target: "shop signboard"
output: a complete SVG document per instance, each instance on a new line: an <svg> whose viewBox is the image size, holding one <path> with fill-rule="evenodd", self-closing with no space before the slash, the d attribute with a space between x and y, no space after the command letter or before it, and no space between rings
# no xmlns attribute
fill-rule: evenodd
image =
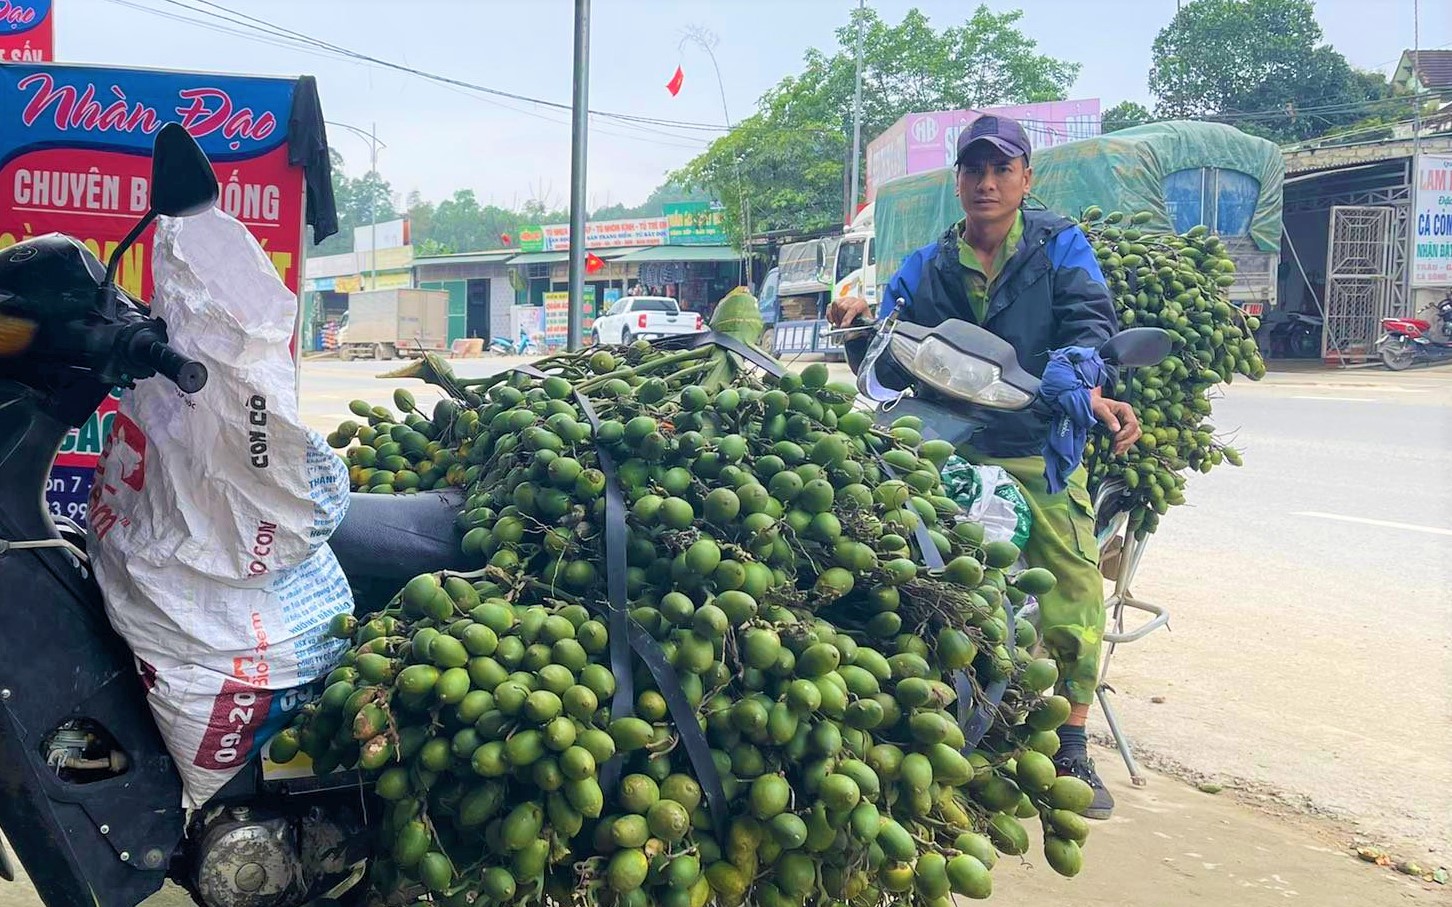
<svg viewBox="0 0 1452 907"><path fill-rule="evenodd" d="M0 0L0 62L46 62L54 60L54 0Z"/></svg>
<svg viewBox="0 0 1452 907"><path fill-rule="evenodd" d="M664 204L664 213L668 228L668 243L672 245L723 245L729 242L724 223L725 208L719 204L703 201L691 201Z"/></svg>
<svg viewBox="0 0 1452 907"><path fill-rule="evenodd" d="M545 251L543 227L537 225L527 225L520 228L518 236L519 248L522 252L540 252Z"/></svg>
<svg viewBox="0 0 1452 907"><path fill-rule="evenodd" d="M0 248L52 231L77 236L104 262L147 208L149 200L150 152L155 133L167 122L179 122L195 137L214 164L220 184L219 206L243 222L263 246L288 289L298 293L303 245L304 172L288 162L288 126L297 82L292 79L233 76L152 70L17 63L0 67ZM48 495L52 512L83 522L91 477L116 407L111 398L83 427L68 434L57 458ZM152 293L153 226L146 231L119 263L118 282L130 293L146 300Z"/></svg>
<svg viewBox="0 0 1452 907"><path fill-rule="evenodd" d="M667 217L637 218L586 222L585 243L587 248L635 247L662 245L667 242L669 233ZM570 248L570 224L550 224L537 228L531 227L521 230L521 250L528 251L563 252ZM539 229L540 237L538 244L534 243L531 231ZM525 238L528 234L531 240L526 245Z"/></svg>
<svg viewBox="0 0 1452 907"><path fill-rule="evenodd" d="M867 145L867 195L871 200L879 187L889 179L954 165L958 135L981 116L992 114L1013 118L1023 126L1034 149L1050 147L1101 134L1100 101L1096 98L958 110L907 114Z"/></svg>
<svg viewBox="0 0 1452 907"><path fill-rule="evenodd" d="M544 325L544 344L547 349L564 347L568 342L568 330L569 296L568 292L548 292L543 295Z"/></svg>
<svg viewBox="0 0 1452 907"><path fill-rule="evenodd" d="M1412 269L1411 286L1416 287L1452 287L1452 155L1424 155L1418 155L1415 181Z"/></svg>

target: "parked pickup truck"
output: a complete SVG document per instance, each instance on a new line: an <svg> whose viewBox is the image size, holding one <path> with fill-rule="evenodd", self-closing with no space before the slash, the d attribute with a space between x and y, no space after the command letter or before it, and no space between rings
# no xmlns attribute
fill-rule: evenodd
<svg viewBox="0 0 1452 907"><path fill-rule="evenodd" d="M676 300L670 297L650 296L623 297L616 301L594 322L591 335L594 344L627 344L639 339L653 340L667 336L697 333L704 330L703 320L699 314L681 311Z"/></svg>

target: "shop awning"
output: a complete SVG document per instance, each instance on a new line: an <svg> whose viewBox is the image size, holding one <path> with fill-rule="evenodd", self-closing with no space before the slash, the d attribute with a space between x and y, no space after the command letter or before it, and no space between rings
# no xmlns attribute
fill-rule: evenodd
<svg viewBox="0 0 1452 907"><path fill-rule="evenodd" d="M532 252L519 254L508 260L507 264L513 265L546 264L562 263L568 261L569 254L567 250L556 252ZM607 261L621 260L629 250L621 248L610 248L606 249L591 249L587 250L600 258Z"/></svg>
<svg viewBox="0 0 1452 907"><path fill-rule="evenodd" d="M643 248L625 254L617 260L623 263L664 262L721 262L738 261L741 257L740 253L730 246L718 245L674 246L665 245Z"/></svg>
<svg viewBox="0 0 1452 907"><path fill-rule="evenodd" d="M568 252L531 252L518 254L506 262L511 265L550 264L568 261Z"/></svg>

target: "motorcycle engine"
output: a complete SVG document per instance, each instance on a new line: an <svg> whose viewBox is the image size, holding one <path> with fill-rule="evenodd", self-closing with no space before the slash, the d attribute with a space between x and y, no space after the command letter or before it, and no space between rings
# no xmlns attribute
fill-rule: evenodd
<svg viewBox="0 0 1452 907"><path fill-rule="evenodd" d="M240 807L218 807L200 822L195 841L193 891L207 907L293 907L320 893L334 897L352 888L361 878L366 867L367 847L363 827L351 810L326 810L316 807L286 816Z"/></svg>

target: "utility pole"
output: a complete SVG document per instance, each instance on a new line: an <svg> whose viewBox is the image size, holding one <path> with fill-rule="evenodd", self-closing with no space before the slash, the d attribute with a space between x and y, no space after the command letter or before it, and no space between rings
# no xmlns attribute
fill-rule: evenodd
<svg viewBox="0 0 1452 907"><path fill-rule="evenodd" d="M1413 175L1415 180L1415 170L1420 147L1420 113L1421 101L1417 96L1422 92L1418 91L1413 91L1413 115L1412 119L1413 139ZM1419 0L1413 0L1413 18L1414 32L1412 56L1413 60L1412 72L1413 80L1417 79L1420 60L1419 15Z"/></svg>
<svg viewBox="0 0 1452 907"><path fill-rule="evenodd" d="M570 242L568 252L568 333L567 348L572 351L581 348L583 322L586 213L586 175L587 157L590 0L575 0L572 118L571 188L570 197Z"/></svg>
<svg viewBox="0 0 1452 907"><path fill-rule="evenodd" d="M726 126L729 131L733 126L729 113L723 79L714 52L714 48L719 40L716 34L703 26L689 26L677 50L682 50L687 42L694 43L705 51L712 63L718 85ZM733 166L738 196L741 205L742 245L740 264L741 283L745 284L750 282L750 270L748 263L750 233L750 214L749 205L743 193L739 164L733 160Z"/></svg>
<svg viewBox="0 0 1452 907"><path fill-rule="evenodd" d="M859 0L855 46L856 65L853 110L853 138L851 168L851 182L848 195L846 224L850 224L855 214L859 195L859 188L861 145L861 106L863 55L863 22L865 0Z"/></svg>
<svg viewBox="0 0 1452 907"><path fill-rule="evenodd" d="M370 129L366 132L358 127L336 121L325 121L326 125L345 129L369 142L370 156L369 213L370 229L370 280L375 290L377 273L376 260L376 198L378 186L372 183L378 180L377 172L378 150L388 146L378 140L376 134L376 123L370 123Z"/></svg>

